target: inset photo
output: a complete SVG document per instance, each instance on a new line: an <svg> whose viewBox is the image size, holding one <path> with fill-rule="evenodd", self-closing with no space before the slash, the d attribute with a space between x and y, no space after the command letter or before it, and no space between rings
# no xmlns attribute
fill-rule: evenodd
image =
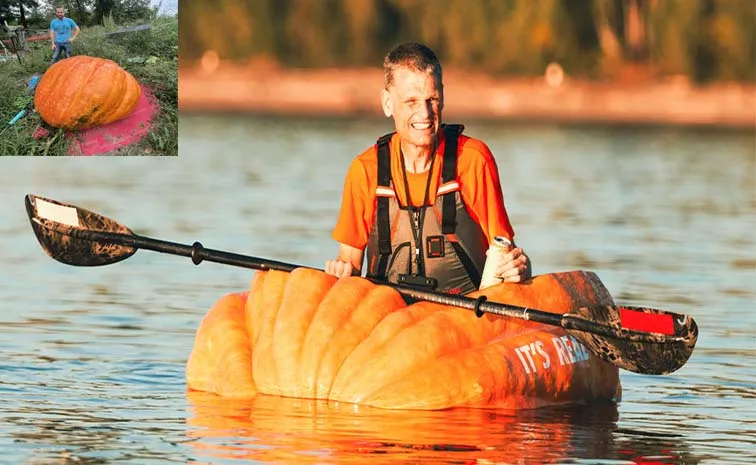
<svg viewBox="0 0 756 465"><path fill-rule="evenodd" d="M0 155L13 156L178 156L178 0L92 0L75 2L59 0L0 0Z"/></svg>

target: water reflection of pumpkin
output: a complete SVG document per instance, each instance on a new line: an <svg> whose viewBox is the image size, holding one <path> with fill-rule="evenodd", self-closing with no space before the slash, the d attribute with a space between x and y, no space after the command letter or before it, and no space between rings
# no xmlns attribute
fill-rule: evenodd
<svg viewBox="0 0 756 465"><path fill-rule="evenodd" d="M319 271L299 268L291 273L276 272L256 273L249 294L232 294L221 299L202 320L187 368L187 383L190 389L217 393L224 396L250 398L259 392L289 397L327 399L394 409L442 409L457 406L520 409L618 399L620 389L618 369L589 354L586 348L557 328L518 319L488 316L480 320L470 311L423 301L407 306L396 290L358 278L336 279ZM538 276L526 285L502 284L482 291L492 300L561 313L585 306L612 304L611 296L594 273L570 272Z"/></svg>
<svg viewBox="0 0 756 465"><path fill-rule="evenodd" d="M318 400L295 399L261 395L251 400L232 400L205 393L189 392L189 399L193 407L193 414L187 421L192 426L189 444L211 458L240 459L294 463L371 463L392 461L429 463L452 459L458 463L521 463L524 458L534 464L566 457L570 449L569 424L557 417L554 422L540 423L536 421L540 415L532 411L514 416L478 409L454 409L442 411L410 411L386 410ZM603 428L597 433L607 434Z"/></svg>
<svg viewBox="0 0 756 465"><path fill-rule="evenodd" d="M186 422L190 425L188 445L196 450L198 463L204 460L254 461L284 463L389 463L536 464L563 462L572 459L599 459L629 464L697 464L684 452L680 439L666 435L652 435L617 429L618 410L616 405L609 403L578 407L507 412L483 409L453 409L441 411L411 411L387 410L319 400L296 399L262 395L249 400L229 399L206 393L188 392L191 414Z"/></svg>

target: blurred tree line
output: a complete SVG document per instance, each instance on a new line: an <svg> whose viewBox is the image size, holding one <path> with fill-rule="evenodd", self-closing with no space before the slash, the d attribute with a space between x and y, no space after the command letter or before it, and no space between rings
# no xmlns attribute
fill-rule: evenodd
<svg viewBox="0 0 756 465"><path fill-rule="evenodd" d="M446 67L473 69L495 74L540 75L549 63L558 62L569 75L592 78L617 76L628 68L652 75L686 75L695 81L756 81L756 1L750 0L214 0L180 0L180 61L190 65L208 50L214 50L221 58L242 61L260 59L297 67L380 66L385 53L398 42L412 40L425 42L437 52Z"/></svg>
<svg viewBox="0 0 756 465"><path fill-rule="evenodd" d="M10 24L20 25L30 29L44 29L49 27L49 23L55 17L55 7L62 6L65 10L67 16L73 19L80 26L102 25L104 18L111 18L115 23L120 24L150 18L153 11L149 0L0 0L0 23L6 21Z"/></svg>

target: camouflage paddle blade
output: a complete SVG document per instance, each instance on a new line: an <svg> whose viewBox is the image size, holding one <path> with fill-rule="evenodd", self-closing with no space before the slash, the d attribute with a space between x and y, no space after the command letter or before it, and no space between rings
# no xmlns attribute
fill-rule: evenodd
<svg viewBox="0 0 756 465"><path fill-rule="evenodd" d="M565 315L565 328L571 332L578 333L581 342L600 358L619 367L636 373L660 375L671 373L684 366L692 353L697 341L698 331L696 323L692 317L650 308L619 306L605 306L579 309L576 314ZM599 324L609 331L601 331L601 333L581 331L586 328L584 323Z"/></svg>
<svg viewBox="0 0 756 465"><path fill-rule="evenodd" d="M86 236L103 232L110 233L133 234L128 228L110 219L87 210L53 200L33 195L26 195L25 200L26 209L34 232L42 247L49 256L62 263L77 266L99 266L115 263L126 259L135 253L137 249L107 241L99 241Z"/></svg>

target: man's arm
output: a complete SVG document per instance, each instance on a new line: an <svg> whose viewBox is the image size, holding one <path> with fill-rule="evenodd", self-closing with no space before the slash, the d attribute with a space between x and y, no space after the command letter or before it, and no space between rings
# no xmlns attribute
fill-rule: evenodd
<svg viewBox="0 0 756 465"><path fill-rule="evenodd" d="M487 150L486 162L481 173L478 178L479 188L482 193L481 198L485 199L478 217L486 219L485 229L491 237L501 234L506 236L514 243L514 232L504 204L503 193L498 173L498 168L492 154ZM532 277L532 266L529 258L521 248L515 245L514 249L507 253L501 260L494 275L500 277L506 282L522 282L528 280Z"/></svg>
<svg viewBox="0 0 756 465"><path fill-rule="evenodd" d="M76 25L75 25L73 30L73 34L71 38L71 41L75 40L77 37L80 31L80 28Z"/></svg>
<svg viewBox="0 0 756 465"><path fill-rule="evenodd" d="M333 275L337 277L356 276L360 276L364 255L364 249L358 249L340 242L338 255L336 260L330 260L326 262L325 270L327 274Z"/></svg>
<svg viewBox="0 0 756 465"><path fill-rule="evenodd" d="M350 166L345 181L340 210L336 225L332 234L333 239L339 244L337 259L326 261L326 273L339 277L354 275L360 276L366 243L369 235L368 225L365 219L367 215L366 209L370 203L374 201L369 194L370 184L365 167L358 156Z"/></svg>
<svg viewBox="0 0 756 465"><path fill-rule="evenodd" d="M353 270L352 275L360 275L364 257L364 249L358 249L345 244L339 244L339 250L338 259L351 264Z"/></svg>

